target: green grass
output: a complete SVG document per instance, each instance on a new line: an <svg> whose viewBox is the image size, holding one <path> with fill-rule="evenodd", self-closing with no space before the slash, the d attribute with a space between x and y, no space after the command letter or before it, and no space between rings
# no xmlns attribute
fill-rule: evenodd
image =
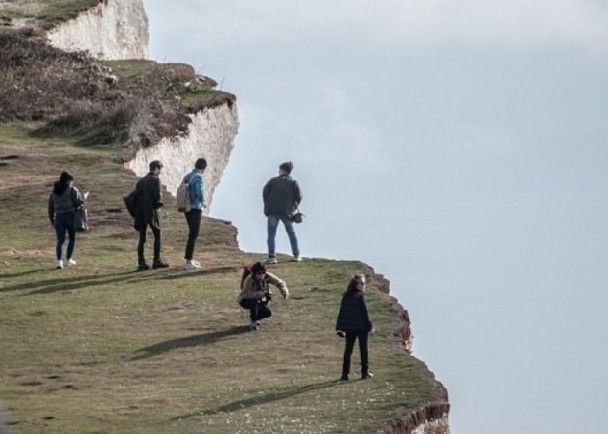
<svg viewBox="0 0 608 434"><path fill-rule="evenodd" d="M117 148L81 148L66 140L34 139L27 133L36 126L25 124L0 125L0 225L4 230L0 242L0 337L0 400L8 410L12 433L356 433L371 432L384 421L411 409L442 401L441 389L422 362L404 352L394 333L399 323L390 308L390 299L375 289L377 282L370 268L358 262L309 259L297 264L284 258L271 270L287 281L293 297L286 303L277 295L273 301L273 317L264 321L258 332L248 330L248 315L235 302L242 266L265 257L262 253L243 253L235 246L236 230L222 221L206 218L196 252L205 270L186 273L180 269L187 230L183 216L174 210L172 197L165 196L164 225L164 254L172 268L135 273L136 235L120 199L131 190L137 179L116 163ZM333 330L340 298L350 275L361 270L370 276L369 306L378 333L369 342L373 380L338 383L344 342L336 337ZM80 236L76 250L77 267L54 270L54 233L46 216L46 202L52 183L63 169L73 173L77 187L92 192L88 204L92 230ZM358 352L354 352L353 366L357 368Z"/></svg>
<svg viewBox="0 0 608 434"><path fill-rule="evenodd" d="M36 27L47 30L60 23L68 20L77 16L80 12L85 11L99 4L99 0L17 0L0 5L0 16L8 25L15 19L27 19L29 24Z"/></svg>

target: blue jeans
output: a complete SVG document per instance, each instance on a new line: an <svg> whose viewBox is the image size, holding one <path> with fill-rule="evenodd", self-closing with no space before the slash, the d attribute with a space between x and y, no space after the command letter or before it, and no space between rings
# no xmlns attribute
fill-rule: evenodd
<svg viewBox="0 0 608 434"><path fill-rule="evenodd" d="M76 240L76 234L73 223L74 221L74 212L58 212L55 216L55 227L57 239L56 250L56 256L57 260L62 259L62 251L65 240L65 235L67 230L69 240L68 243L66 255L67 259L71 259L75 248Z"/></svg>
<svg viewBox="0 0 608 434"><path fill-rule="evenodd" d="M270 215L268 218L267 228L268 236L267 240L268 248L268 256L272 258L276 256L276 245L275 240L279 221L281 221L285 227L287 233L289 237L293 256L296 257L300 255L297 238L294 229L292 220L288 216Z"/></svg>

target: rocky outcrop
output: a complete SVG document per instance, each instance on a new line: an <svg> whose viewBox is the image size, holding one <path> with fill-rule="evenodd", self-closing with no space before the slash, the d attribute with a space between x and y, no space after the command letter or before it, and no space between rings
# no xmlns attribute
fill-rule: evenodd
<svg viewBox="0 0 608 434"><path fill-rule="evenodd" d="M203 214L208 215L214 192L221 179L224 169L228 163L230 154L234 146L234 138L238 131L239 123L237 109L235 103L227 103L218 107L205 109L195 115L191 115L192 122L186 135L182 137L162 139L159 143L151 147L142 149L137 152L134 158L126 162L125 166L141 177L149 172L149 163L154 160L161 160L164 166L161 176L161 181L174 196L178 186L184 175L192 169L197 158L203 157L207 159L208 165L204 175L204 184L207 207Z"/></svg>
<svg viewBox="0 0 608 434"><path fill-rule="evenodd" d="M148 20L142 0L102 0L99 5L80 14L75 18L60 25L49 32L47 36L52 45L66 51L78 51L85 50L95 57L104 60L115 60L148 58Z"/></svg>

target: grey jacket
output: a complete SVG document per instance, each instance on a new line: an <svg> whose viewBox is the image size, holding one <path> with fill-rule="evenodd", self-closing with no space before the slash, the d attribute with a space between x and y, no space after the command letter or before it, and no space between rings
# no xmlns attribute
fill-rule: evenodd
<svg viewBox="0 0 608 434"><path fill-rule="evenodd" d="M50 195L48 202L48 215L50 222L55 222L55 213L72 212L74 211L79 207L84 204L84 200L76 187L70 187L62 189L56 184L53 191Z"/></svg>
<svg viewBox="0 0 608 434"><path fill-rule="evenodd" d="M299 205L302 199L302 195L297 181L288 175L284 174L276 177L271 178L263 188L264 214L267 216L273 215L284 216L291 216Z"/></svg>

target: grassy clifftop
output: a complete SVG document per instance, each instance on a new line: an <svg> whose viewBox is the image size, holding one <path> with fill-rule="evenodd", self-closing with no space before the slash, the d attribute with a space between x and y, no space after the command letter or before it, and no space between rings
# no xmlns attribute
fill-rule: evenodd
<svg viewBox="0 0 608 434"><path fill-rule="evenodd" d="M280 433L371 432L385 421L422 407L432 407L446 402L445 392L422 363L406 353L396 332L401 325L394 300L377 290L379 283L370 268L360 263L313 259L300 263L282 262L272 270L287 280L293 296L290 302L274 301L275 315L256 332L248 331L246 314L235 302L242 265L261 259L263 254L245 254L236 247L236 230L226 222L205 218L199 252L205 270L185 273L180 267L187 229L183 217L173 209L173 201L166 197L164 255L175 267L158 271L135 273L136 234L120 200L134 185L136 178L115 161L119 147L80 147L75 139L32 138L37 124L12 122L0 125L0 227L4 228L0 243L0 332L3 346L0 356L0 398L10 413L11 433L83 433L88 432L171 433L198 433L276 432ZM371 364L376 376L373 380L338 383L343 342L334 336L333 328L340 297L350 274L364 270L371 278L369 304L378 332L371 342ZM90 191L89 206L92 230L79 238L76 267L54 271L54 234L46 215L46 202L52 183L62 169L74 173L77 187Z"/></svg>
<svg viewBox="0 0 608 434"><path fill-rule="evenodd" d="M186 238L186 223L166 194L164 214L164 255L174 267L159 271L135 272L137 236L121 200L131 190L137 179L121 165L124 158L139 146L150 146L161 137L182 134L189 121L187 114L218 104L232 103L235 96L213 90L214 82L198 75L188 65L163 65L148 61L98 62L81 53L65 53L46 45L34 30L16 31L9 24L0 34L0 302L0 339L0 402L9 412L10 433L356 433L373 432L392 420L406 432L421 418L446 409L446 392L424 365L403 349L401 331L408 326L397 302L379 290L386 284L363 263L312 259L299 263L282 261L272 270L287 280L293 296L289 303L273 302L275 315L256 332L249 331L247 313L236 304L241 268L265 255L239 251L235 228L227 222L205 218L197 253L205 269L187 273L180 269ZM349 276L362 271L370 277L369 304L378 333L370 342L371 367L377 376L371 381L338 382L343 344L332 332L338 305ZM88 202L92 231L79 237L76 253L77 267L54 270L54 232L47 219L46 202L53 183L63 169L73 173L81 191L91 191ZM0 3L0 20L13 24L20 19L43 20L40 5L74 11L98 1L24 1ZM32 13L10 8L30 5Z"/></svg>

